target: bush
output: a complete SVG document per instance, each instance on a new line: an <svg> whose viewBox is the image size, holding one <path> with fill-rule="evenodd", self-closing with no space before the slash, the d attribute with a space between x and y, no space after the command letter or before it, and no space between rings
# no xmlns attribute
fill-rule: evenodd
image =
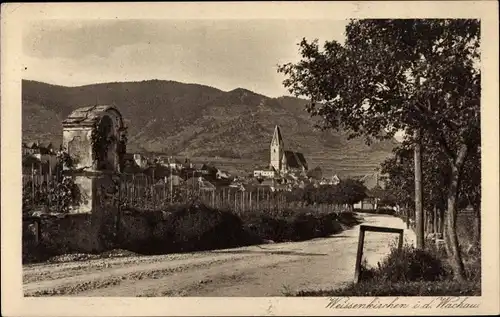
<svg viewBox="0 0 500 317"><path fill-rule="evenodd" d="M360 218L353 212L343 212L338 214L338 221L343 224L350 227L361 223L362 222Z"/></svg>
<svg viewBox="0 0 500 317"><path fill-rule="evenodd" d="M352 214L343 216L343 214L331 213L318 215L313 213L299 212L292 214L288 213L285 217L285 212L278 216L271 216L263 212L260 213L247 214L242 216L244 225L247 230L260 237L267 240L272 240L276 242L295 241L301 241L318 237L322 237L341 232L343 229L341 223L347 226L351 226L357 224L357 220Z"/></svg>
<svg viewBox="0 0 500 317"><path fill-rule="evenodd" d="M351 283L346 287L330 290L308 290L286 295L299 296L481 296L480 262L475 260L471 265L466 265L469 280L464 282L452 281L452 271L440 260L437 250L424 251L416 249L412 246L405 245L399 253L395 247L391 248L391 253L375 268L366 268L366 262L362 265L360 275L361 281L357 283Z"/></svg>
<svg viewBox="0 0 500 317"><path fill-rule="evenodd" d="M441 260L430 253L426 251L417 249L410 245L405 245L400 252L396 247L392 247L389 255L379 264L377 268L373 270L373 279L380 281L402 282L419 281L432 281L441 280L450 275L450 270L443 264Z"/></svg>
<svg viewBox="0 0 500 317"><path fill-rule="evenodd" d="M240 218L230 212L209 208L202 204L191 204L177 207L169 212L154 211L150 212L138 212L135 216L147 222L140 227L128 226L127 230L132 230L128 234L121 232L122 240L119 247L143 254L156 254L178 252L200 251L204 250L226 248L262 242L245 232ZM133 242L134 237L138 237L145 228L151 234Z"/></svg>
<svg viewBox="0 0 500 317"><path fill-rule="evenodd" d="M264 240L272 240L276 242L299 241L326 236L343 231L343 225L349 227L360 222L355 214L347 212L338 214L334 212L328 214L311 212L306 208L282 210L275 214L270 214L266 212L244 213L239 216L229 211L213 209L201 204L193 203L189 205L175 205L169 211L153 210L138 210L128 209L121 212L117 233L111 229L107 231L115 233L108 248L116 248L132 251L138 254L162 254L178 252L187 252L237 247L264 243ZM23 258L31 262L33 257L41 259L37 252L42 250L38 247L30 248L29 240L25 242ZM75 251L58 248L50 257ZM25 241L29 235L24 235ZM43 250L43 255L49 254Z"/></svg>
<svg viewBox="0 0 500 317"><path fill-rule="evenodd" d="M243 230L243 226L240 218L232 213L209 208L203 205L194 205L173 214L169 220L172 226L174 242L180 246L182 251L203 250L218 248L234 247L247 244L245 240L246 236Z"/></svg>
<svg viewBox="0 0 500 317"><path fill-rule="evenodd" d="M395 215L397 214L395 210L391 208L387 208L381 207L382 208L372 209L354 209L355 212L371 214L381 214L397 216Z"/></svg>

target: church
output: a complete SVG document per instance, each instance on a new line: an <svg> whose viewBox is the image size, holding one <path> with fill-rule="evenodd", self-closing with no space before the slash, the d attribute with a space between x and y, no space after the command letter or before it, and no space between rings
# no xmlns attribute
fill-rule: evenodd
<svg viewBox="0 0 500 317"><path fill-rule="evenodd" d="M284 174L288 172L304 172L308 169L306 160L302 153L285 150L283 139L281 134L279 126L276 126L273 135L270 147L270 168L275 170L278 174Z"/></svg>

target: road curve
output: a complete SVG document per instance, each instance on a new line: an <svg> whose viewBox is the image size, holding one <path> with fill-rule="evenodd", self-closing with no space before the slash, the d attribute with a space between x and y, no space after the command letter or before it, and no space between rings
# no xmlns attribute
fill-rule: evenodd
<svg viewBox="0 0 500 317"><path fill-rule="evenodd" d="M280 243L212 251L154 256L135 256L63 263L27 265L23 267L23 285L25 296L196 296L282 296L288 292L303 290L333 288L339 287L353 280L359 230L359 225L351 229L329 237L300 242ZM364 253L369 265L374 265L387 254L391 241L397 237L390 234L368 232L365 237ZM364 219L364 224L397 228L405 228L404 224L399 218L383 215L360 214ZM411 244L415 239L411 231L405 230L405 237Z"/></svg>

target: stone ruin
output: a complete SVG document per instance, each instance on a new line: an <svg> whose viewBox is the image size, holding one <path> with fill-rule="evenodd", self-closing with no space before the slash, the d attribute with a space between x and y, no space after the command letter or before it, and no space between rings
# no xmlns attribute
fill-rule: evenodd
<svg viewBox="0 0 500 317"><path fill-rule="evenodd" d="M124 125L122 116L116 108L106 105L97 105L75 109L62 123L63 127L63 146L67 152L70 159L64 167L66 174L71 176L79 190L80 202L70 210L69 214L60 219L46 219L42 221L45 242L60 250L87 252L103 251L112 246L119 218L119 210L116 198L116 191L126 149L126 129Z"/></svg>
<svg viewBox="0 0 500 317"><path fill-rule="evenodd" d="M97 211L100 202L99 195L103 194L100 190L109 190L111 195L114 186L112 182L113 176L120 172L126 145L122 141L126 132L121 113L116 108L106 105L97 105L75 109L63 122L63 147L67 150L72 162L71 171L75 178L75 182L79 188L82 196L82 202L73 209L73 213L93 213Z"/></svg>

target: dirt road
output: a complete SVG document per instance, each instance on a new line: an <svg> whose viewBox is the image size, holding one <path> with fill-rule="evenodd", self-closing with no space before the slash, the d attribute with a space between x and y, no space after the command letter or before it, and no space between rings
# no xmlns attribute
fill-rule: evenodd
<svg viewBox="0 0 500 317"><path fill-rule="evenodd" d="M155 256L135 256L65 263L28 265L23 268L24 291L26 296L48 296L52 295L77 296L282 296L287 292L311 289L329 289L339 287L353 280L359 225L336 235L302 242L271 244L232 249L192 253ZM391 240L396 239L396 235L368 232L365 238L365 255L369 265L374 265L387 254ZM360 214L364 219L364 224L397 228L406 228L401 220L392 216ZM405 230L406 239L411 243L415 239L412 232Z"/></svg>

